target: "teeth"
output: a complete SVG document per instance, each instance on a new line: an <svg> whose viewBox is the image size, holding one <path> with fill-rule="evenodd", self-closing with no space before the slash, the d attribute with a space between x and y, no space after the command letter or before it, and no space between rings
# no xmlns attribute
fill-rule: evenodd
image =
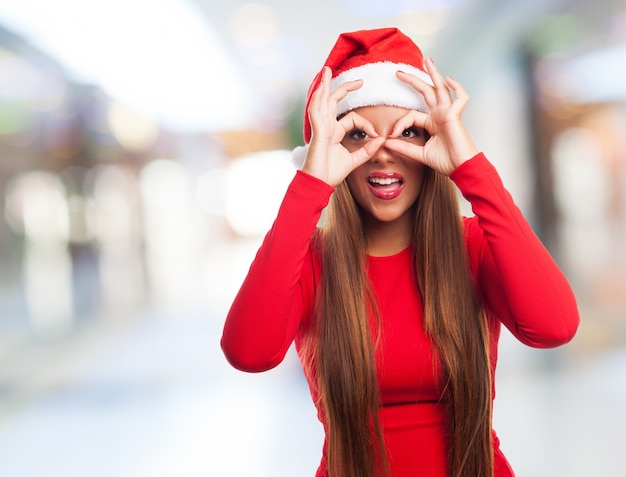
<svg viewBox="0 0 626 477"><path fill-rule="evenodd" d="M400 180L396 178L382 178L374 177L369 179L370 183L374 184L385 185L391 185L389 184L400 182Z"/></svg>

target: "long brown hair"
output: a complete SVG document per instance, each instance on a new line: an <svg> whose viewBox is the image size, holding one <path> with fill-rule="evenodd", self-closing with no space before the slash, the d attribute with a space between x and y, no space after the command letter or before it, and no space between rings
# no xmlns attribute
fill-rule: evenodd
<svg viewBox="0 0 626 477"><path fill-rule="evenodd" d="M378 313L365 268L366 245L359 211L346 185L342 183L336 189L326 210L323 230L319 237L322 261L322 274L316 309L315 360L321 405L326 417L327 452L329 477L371 477L390 474L378 412L381 404L374 360L374 346L368 317ZM491 437L491 379L488 354L488 330L470 273L455 188L448 178L428 168L415 207L415 224L412 241L415 259L414 272L424 303L425 329L438 351L445 373L445 388L441 401L446 403L449 445L448 472L451 477L493 477L493 455Z"/></svg>

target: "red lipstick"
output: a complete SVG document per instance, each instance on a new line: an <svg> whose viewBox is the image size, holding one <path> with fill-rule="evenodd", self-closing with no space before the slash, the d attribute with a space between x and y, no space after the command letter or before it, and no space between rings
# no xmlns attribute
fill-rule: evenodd
<svg viewBox="0 0 626 477"><path fill-rule="evenodd" d="M368 185L371 192L378 198L385 200L389 200L398 196L402 191L404 187L404 178L399 174L391 172L389 173L375 172L368 175Z"/></svg>

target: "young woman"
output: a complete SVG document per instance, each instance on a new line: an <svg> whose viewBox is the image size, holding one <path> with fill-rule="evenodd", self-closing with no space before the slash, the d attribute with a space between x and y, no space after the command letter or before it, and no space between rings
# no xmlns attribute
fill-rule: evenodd
<svg viewBox="0 0 626 477"><path fill-rule="evenodd" d="M459 82L441 76L431 59L425 61L419 48L396 28L343 33L309 89L304 128L304 161L289 187L275 223L267 235L234 302L225 323L222 346L230 364L244 371L260 372L278 365L294 340L326 435L318 476L343 477L510 477L514 474L501 451L491 423L498 338L502 324L525 345L546 348L565 344L574 336L579 320L575 299L567 281L515 205L492 165L475 147L460 119L469 97ZM472 205L474 218L461 218L458 208L455 185ZM316 227L324 209L323 227Z"/></svg>

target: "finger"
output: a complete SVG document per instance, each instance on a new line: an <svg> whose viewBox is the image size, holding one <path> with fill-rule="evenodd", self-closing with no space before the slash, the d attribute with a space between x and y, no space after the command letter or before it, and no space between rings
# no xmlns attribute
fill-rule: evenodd
<svg viewBox="0 0 626 477"><path fill-rule="evenodd" d="M330 98L338 104L349 92L354 91L362 87L364 80L358 79L356 80L348 81L341 84L331 93Z"/></svg>
<svg viewBox="0 0 626 477"><path fill-rule="evenodd" d="M337 107L340 101L350 92L358 89L363 85L363 80L355 80L343 83L333 91L331 91L331 86L332 72L330 68L325 66L322 71L322 77L319 86L313 94L311 98L311 103L308 108L314 110L322 117L331 117L336 118L337 114Z"/></svg>
<svg viewBox="0 0 626 477"><path fill-rule="evenodd" d="M414 127L426 130L426 121L429 114L414 110L411 110L405 115L400 118L394 125L389 135L389 138L398 138L400 134L407 129Z"/></svg>
<svg viewBox="0 0 626 477"><path fill-rule="evenodd" d="M335 121L337 114L337 103L330 100L331 88L332 70L326 66L322 69L321 75L320 84L311 97L311 102L308 109L309 119L313 129L319 128L330 120Z"/></svg>
<svg viewBox="0 0 626 477"><path fill-rule="evenodd" d="M435 91L434 86L419 78L411 74L401 71L397 71L396 74L397 78L410 86L423 96L428 108L431 109L437 104L437 97Z"/></svg>
<svg viewBox="0 0 626 477"><path fill-rule="evenodd" d="M425 64L428 73L432 79L439 104L448 105L452 103L452 99L450 91L447 85L439 71L435 65L433 59L429 57L426 61Z"/></svg>
<svg viewBox="0 0 626 477"><path fill-rule="evenodd" d="M372 123L364 118L356 112L352 111L345 115L338 121L346 133L347 133L355 129L359 129L362 130L371 137L378 137L379 135Z"/></svg>
<svg viewBox="0 0 626 477"><path fill-rule="evenodd" d="M385 137L377 137L368 142L362 147L357 150L350 155L353 161L353 167L355 168L371 159L385 142Z"/></svg>
<svg viewBox="0 0 626 477"><path fill-rule="evenodd" d="M424 163L423 156L424 158L424 147L410 142L399 139L390 138L385 141L385 147L394 152L402 156Z"/></svg>
<svg viewBox="0 0 626 477"><path fill-rule="evenodd" d="M329 68L325 66L322 70L321 76L320 83L311 96L311 100L309 106L309 114L313 111L318 112L323 105L327 102L326 100L329 92L330 80L330 75L332 74Z"/></svg>
<svg viewBox="0 0 626 477"><path fill-rule="evenodd" d="M467 92L463 86L458 82L449 76L446 78L446 82L450 88L454 91L455 98L456 98L453 104L459 115L463 112L469 102L469 96Z"/></svg>

